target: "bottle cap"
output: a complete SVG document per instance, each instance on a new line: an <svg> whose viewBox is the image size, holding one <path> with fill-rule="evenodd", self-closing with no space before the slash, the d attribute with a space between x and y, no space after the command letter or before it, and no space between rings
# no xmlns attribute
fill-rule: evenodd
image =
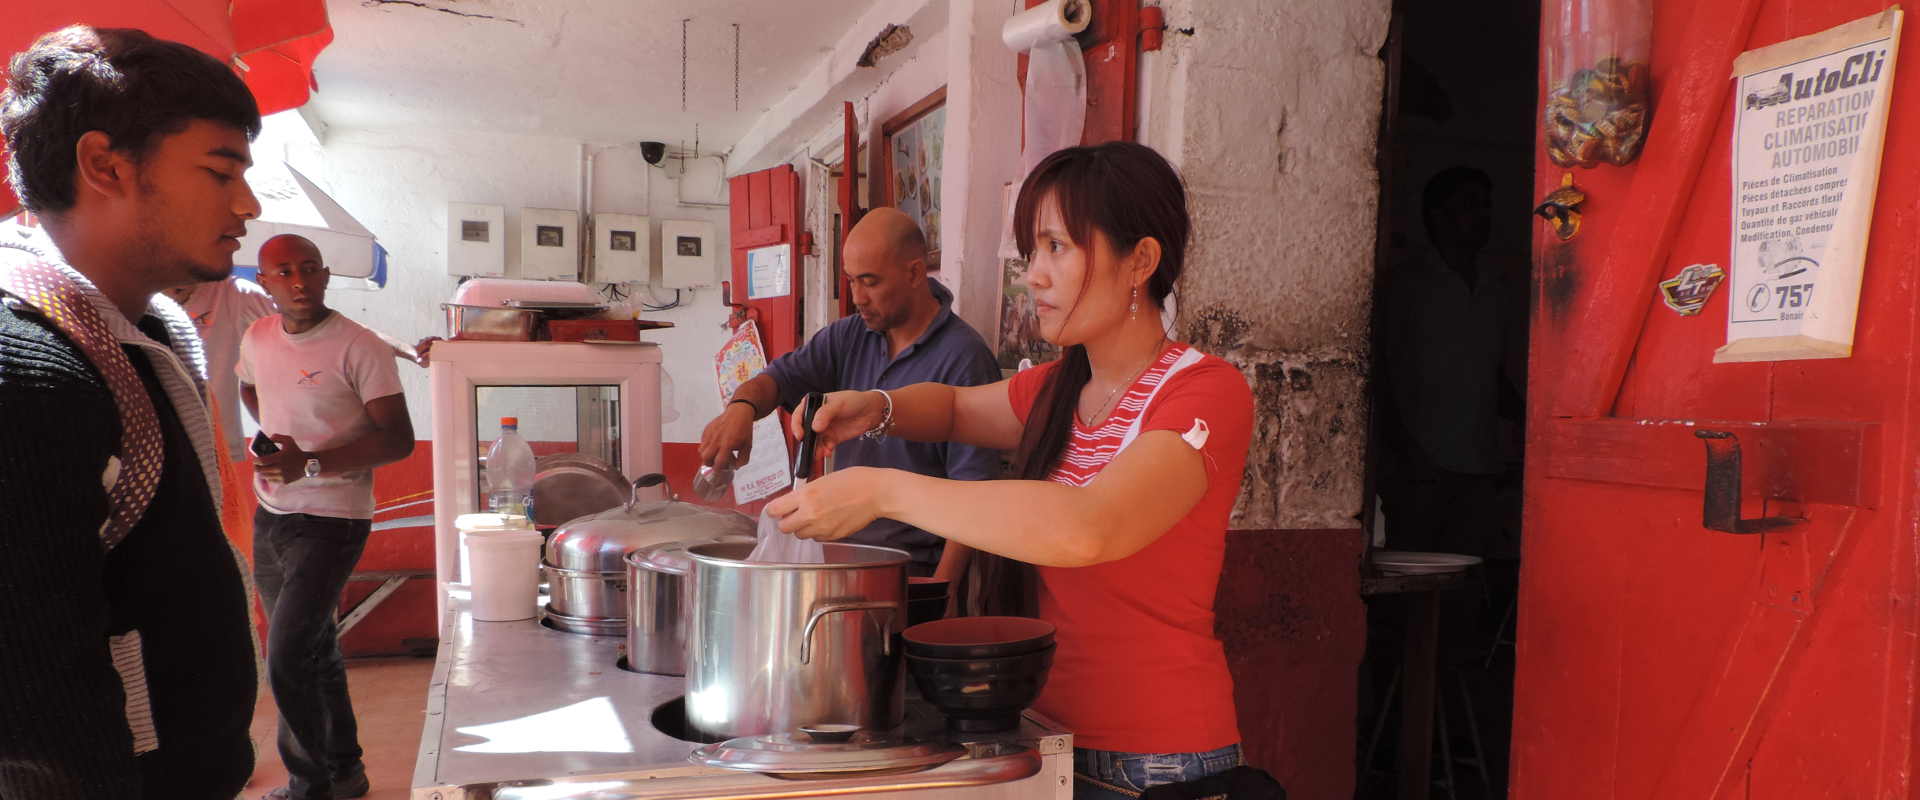
<svg viewBox="0 0 1920 800"><path fill-rule="evenodd" d="M517 417L502 417L500 420L500 425L517 427L518 423Z"/></svg>

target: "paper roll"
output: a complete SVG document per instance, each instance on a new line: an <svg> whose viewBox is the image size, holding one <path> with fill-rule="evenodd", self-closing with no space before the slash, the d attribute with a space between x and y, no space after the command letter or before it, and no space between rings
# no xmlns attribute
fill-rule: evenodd
<svg viewBox="0 0 1920 800"><path fill-rule="evenodd" d="M1042 4L1013 15L1003 26L1002 34L1003 42L1014 52L1026 52L1040 44L1064 41L1085 30L1090 24L1092 15L1091 0L1049 0Z"/></svg>
<svg viewBox="0 0 1920 800"><path fill-rule="evenodd" d="M1087 92L1084 57L1074 35L1087 29L1092 17L1092 0L1051 0L1010 17L1003 27L1003 42L1012 50L1030 54L1024 94L1022 177L1051 152L1080 144L1085 120Z"/></svg>

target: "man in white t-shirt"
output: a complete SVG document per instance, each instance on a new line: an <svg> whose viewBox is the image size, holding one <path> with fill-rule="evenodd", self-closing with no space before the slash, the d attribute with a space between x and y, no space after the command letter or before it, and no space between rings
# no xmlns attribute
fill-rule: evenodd
<svg viewBox="0 0 1920 800"><path fill-rule="evenodd" d="M279 450L255 459L254 572L269 617L268 677L280 713L279 750L289 773L289 785L268 798L362 797L368 790L334 619L342 590L366 543L374 507L372 469L409 456L415 442L391 346L370 330L327 308L324 297L329 275L319 249L303 237L283 234L268 241L260 252L260 282L277 304L281 313L257 320L242 337L237 368L242 400Z"/></svg>
<svg viewBox="0 0 1920 800"><path fill-rule="evenodd" d="M208 389L213 398L216 418L230 462L248 458L246 431L242 422L235 369L242 335L253 322L277 312L271 296L256 283L237 277L168 289L163 292L181 305L193 322L201 338L207 365Z"/></svg>

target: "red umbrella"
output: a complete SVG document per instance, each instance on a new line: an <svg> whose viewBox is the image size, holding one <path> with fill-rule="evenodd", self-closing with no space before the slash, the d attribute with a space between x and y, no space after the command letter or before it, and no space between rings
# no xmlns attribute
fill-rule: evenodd
<svg viewBox="0 0 1920 800"><path fill-rule="evenodd" d="M27 3L0 17L0 70L7 58L30 45L40 35L76 22L102 27L140 28L157 37L186 43L233 65L253 93L263 115L304 105L313 87L312 66L320 51L333 41L324 0L66 0L62 2ZM16 199L0 183L0 219L12 214L18 208Z"/></svg>

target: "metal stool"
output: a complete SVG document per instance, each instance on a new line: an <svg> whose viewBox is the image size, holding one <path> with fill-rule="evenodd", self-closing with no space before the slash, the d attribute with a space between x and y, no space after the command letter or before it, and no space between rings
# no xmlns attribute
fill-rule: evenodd
<svg viewBox="0 0 1920 800"><path fill-rule="evenodd" d="M1461 710L1464 714L1472 754L1455 757L1453 753L1448 720L1446 692L1436 698L1434 723L1442 774L1434 782L1444 789L1450 800L1459 800L1454 764L1472 767L1480 776L1483 800L1491 800L1491 779L1486 767L1485 752L1473 707L1473 699L1463 675L1456 672L1454 676ZM1362 762L1370 768L1388 715L1394 707L1404 667L1396 667L1387 689L1387 700L1376 715Z"/></svg>

